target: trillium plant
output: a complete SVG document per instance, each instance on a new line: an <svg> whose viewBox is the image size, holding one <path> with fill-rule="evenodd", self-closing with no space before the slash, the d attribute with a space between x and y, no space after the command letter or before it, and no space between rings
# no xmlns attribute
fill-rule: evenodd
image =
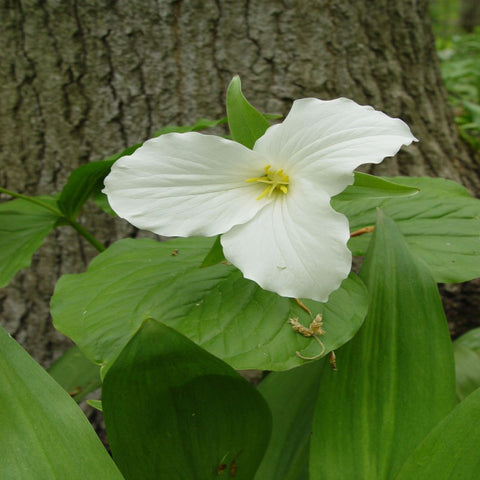
<svg viewBox="0 0 480 480"><path fill-rule="evenodd" d="M216 121L202 119L190 126L162 128L154 137L105 160L89 163L74 170L59 195L30 197L0 187L6 201L0 204L1 286L6 286L20 269L25 268L51 229L72 227L100 252L84 273L65 275L59 280L50 304L54 326L76 343L45 372L4 330L0 331L0 479L7 479L248 480L392 479L477 478L480 467L480 333L474 330L452 343L436 283L464 282L480 276L480 202L455 182L435 178L378 177L354 171L362 165L390 162L399 150L417 141L405 122L344 98L329 100L310 98L296 100L285 118L260 113L244 97L238 76L227 89L227 117ZM106 248L83 224L83 207L89 198L104 210L162 238L123 239ZM77 402L86 402L103 414L109 445L102 445ZM215 136L207 129L227 123L229 135ZM352 255L358 258L352 270Z"/></svg>
<svg viewBox="0 0 480 480"><path fill-rule="evenodd" d="M296 101L283 122L270 127L256 140L251 149L233 140L193 132L180 134L172 133L151 139L133 153L118 160L105 180L105 192L114 211L137 227L162 235L187 237L222 235L220 240L226 259L241 270L245 278L253 280L263 288L283 296L297 298L303 297L325 302L331 292L339 288L351 270L351 254L346 245L350 235L347 217L333 209L330 203L331 197L340 193L354 180L353 170L363 163L379 163L387 156L394 155L403 144L409 145L414 139L407 125L369 107L362 107L348 99L326 101L310 98Z"/></svg>

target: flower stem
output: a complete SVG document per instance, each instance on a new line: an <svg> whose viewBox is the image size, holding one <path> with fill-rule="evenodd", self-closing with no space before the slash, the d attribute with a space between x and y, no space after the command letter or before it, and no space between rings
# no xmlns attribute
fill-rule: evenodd
<svg viewBox="0 0 480 480"><path fill-rule="evenodd" d="M100 252L103 252L106 248L101 242L75 220L68 218L58 209L53 206L38 199L39 198L32 197L8 190L4 188L0 187L0 192L8 195L14 198L22 199L29 202L37 205L53 213L72 227L92 245Z"/></svg>
<svg viewBox="0 0 480 480"><path fill-rule="evenodd" d="M102 252L106 250L106 247L94 236L80 224L74 220L66 219L70 226L72 227L92 245L98 252Z"/></svg>
<svg viewBox="0 0 480 480"><path fill-rule="evenodd" d="M34 197L27 196L19 193L8 190L4 188L0 187L0 193L4 193L12 197L22 199L34 204L38 205L52 212L58 216L63 217L62 212L58 209Z"/></svg>

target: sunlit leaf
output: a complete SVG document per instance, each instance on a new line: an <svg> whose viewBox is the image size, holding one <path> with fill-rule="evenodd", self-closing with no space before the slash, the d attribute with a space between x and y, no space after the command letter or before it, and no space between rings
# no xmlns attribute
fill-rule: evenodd
<svg viewBox="0 0 480 480"><path fill-rule="evenodd" d="M263 115L258 111L247 101L242 92L241 87L241 81L239 77L235 76L228 87L226 101L228 122L231 134L233 139L251 149L258 138L262 136L270 125Z"/></svg>
<svg viewBox="0 0 480 480"><path fill-rule="evenodd" d="M0 329L0 478L7 480L57 480L61 479L78 480L92 479L113 480L122 480L123 478L81 410L70 397L4 330Z"/></svg>
<svg viewBox="0 0 480 480"><path fill-rule="evenodd" d="M380 212L372 243L360 275L368 287L370 301L369 312L363 326L352 340L337 352L338 372L325 368L320 383L311 443L310 480L364 479L387 480L393 479L406 458L440 420L444 418L455 405L455 385L453 356L447 324L435 281L426 267L413 256L394 222Z"/></svg>
<svg viewBox="0 0 480 480"><path fill-rule="evenodd" d="M395 220L412 251L428 265L437 282L463 282L480 276L480 200L474 198L460 185L451 181L435 178L419 178L398 177L388 179L421 190L413 196L387 199L359 199L354 202L338 202L335 198L333 202L334 208L349 216L351 231L375 224L377 206ZM372 235L363 235L350 239L349 246L355 255L364 255Z"/></svg>
<svg viewBox="0 0 480 480"><path fill-rule="evenodd" d="M89 359L100 364L111 362L134 334L145 319L151 317L158 318L207 350L238 369L252 368L274 370L287 369L305 363L294 353L299 350L305 357L321 354L321 347L313 338L306 338L294 331L288 321L295 317L307 327L312 318L297 302L260 289L254 282L244 279L239 271L232 266L222 263L206 268L199 268L212 246L212 239L191 238L158 242L147 239L137 240L127 239L114 244L96 258L84 274L63 276L58 283L52 302L52 314L56 328L74 340ZM326 304L310 301L304 302L314 315L323 314L325 335L322 339L326 352L339 347L349 340L361 325L367 310L367 299L364 285L353 273L330 297Z"/></svg>

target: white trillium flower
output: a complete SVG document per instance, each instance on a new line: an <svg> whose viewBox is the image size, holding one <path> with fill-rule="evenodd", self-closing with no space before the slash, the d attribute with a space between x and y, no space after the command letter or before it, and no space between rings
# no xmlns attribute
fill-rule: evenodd
<svg viewBox="0 0 480 480"><path fill-rule="evenodd" d="M268 129L251 150L238 143L216 136L196 133L168 134L149 140L131 155L119 158L105 181L105 192L114 211L137 227L167 236L214 236L220 234L225 257L249 279L253 280L263 288L287 297L304 298L326 301L330 293L337 289L351 271L351 253L347 247L350 233L347 217L331 208L330 199L354 182L354 168L365 163L379 163L416 139L403 121L391 118L383 113L344 98L329 101L308 98L295 101L291 110L283 122Z"/></svg>

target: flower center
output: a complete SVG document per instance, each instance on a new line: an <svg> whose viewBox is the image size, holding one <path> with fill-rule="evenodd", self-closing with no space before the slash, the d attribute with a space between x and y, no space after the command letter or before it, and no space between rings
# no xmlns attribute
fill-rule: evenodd
<svg viewBox="0 0 480 480"><path fill-rule="evenodd" d="M265 175L261 177L258 177L246 179L246 182L250 183L257 182L267 184L265 189L257 199L259 200L265 197L271 197L274 192L280 192L286 194L288 190L289 176L284 173L283 169L275 171L271 171L271 165L267 165L264 170L265 170Z"/></svg>

